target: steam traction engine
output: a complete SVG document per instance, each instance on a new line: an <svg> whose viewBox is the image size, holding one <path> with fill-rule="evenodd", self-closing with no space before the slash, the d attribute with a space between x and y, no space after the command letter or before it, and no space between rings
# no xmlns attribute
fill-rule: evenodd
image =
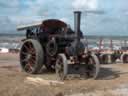
<svg viewBox="0 0 128 96"><path fill-rule="evenodd" d="M103 43L102 45L103 41L103 40L101 37L99 46L100 54L100 60L102 64L108 64L115 63L115 62L117 58L116 53L114 52L116 52L113 48L113 41L111 38L110 43L110 44L109 48L106 49L100 48L103 47Z"/></svg>
<svg viewBox="0 0 128 96"><path fill-rule="evenodd" d="M124 40L124 43L123 46L121 46L121 50L120 51L122 54L120 55L120 58L123 63L128 63L128 46L127 46L127 40ZM122 44L121 45L122 45Z"/></svg>
<svg viewBox="0 0 128 96"><path fill-rule="evenodd" d="M63 80L70 74L76 74L82 76L86 76L91 77L95 79L97 76L99 72L99 62L97 56L93 54L89 51L85 52L85 47L83 42L81 42L81 38L83 37L82 33L80 30L80 24L81 12L79 11L75 11L74 14L74 22L75 28L74 32L65 22L59 20L53 19L49 19L44 21L40 24L36 24L23 26L18 27L18 30L26 30L26 39L23 40L23 44L21 48L20 55L20 62L21 66L24 71L32 74L36 74L41 70L42 66L45 66L49 71L51 70L55 70L58 78L62 80Z"/></svg>

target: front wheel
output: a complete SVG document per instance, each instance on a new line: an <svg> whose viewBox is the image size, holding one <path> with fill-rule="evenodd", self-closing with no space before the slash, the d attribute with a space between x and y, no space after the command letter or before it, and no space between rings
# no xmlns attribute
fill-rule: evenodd
<svg viewBox="0 0 128 96"><path fill-rule="evenodd" d="M88 58L87 65L88 65L87 69L88 71L87 72L89 77L94 78L92 79L96 79L98 76L100 69L100 65L98 57L94 54L91 54Z"/></svg>
<svg viewBox="0 0 128 96"><path fill-rule="evenodd" d="M67 59L65 55L63 54L59 54L57 58L55 67L57 78L57 79L62 80L64 80L66 78L67 72Z"/></svg>

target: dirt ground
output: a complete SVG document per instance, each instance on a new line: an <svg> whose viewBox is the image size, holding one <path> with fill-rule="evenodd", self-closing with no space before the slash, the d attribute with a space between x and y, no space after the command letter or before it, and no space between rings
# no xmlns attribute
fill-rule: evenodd
<svg viewBox="0 0 128 96"><path fill-rule="evenodd" d="M25 73L21 71L19 61L18 54L0 54L0 96L128 96L128 64L115 64L101 65L101 70L99 76L100 77L96 80L90 79L82 80L75 78L72 80L65 80L64 82L56 81L56 75L53 73L45 72L41 74L37 75L32 75Z"/></svg>

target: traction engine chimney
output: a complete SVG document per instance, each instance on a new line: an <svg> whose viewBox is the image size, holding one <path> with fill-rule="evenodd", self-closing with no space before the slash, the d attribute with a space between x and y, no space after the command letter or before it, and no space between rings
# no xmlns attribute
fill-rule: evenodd
<svg viewBox="0 0 128 96"><path fill-rule="evenodd" d="M76 42L79 43L80 41L81 36L80 35L80 29L81 17L81 11L75 11L74 14L74 29L76 36Z"/></svg>

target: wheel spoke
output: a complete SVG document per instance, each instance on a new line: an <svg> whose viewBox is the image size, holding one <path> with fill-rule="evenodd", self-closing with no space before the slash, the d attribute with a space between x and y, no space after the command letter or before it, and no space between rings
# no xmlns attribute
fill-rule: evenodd
<svg viewBox="0 0 128 96"><path fill-rule="evenodd" d="M21 54L25 55L29 55L28 54L27 52L21 52Z"/></svg>
<svg viewBox="0 0 128 96"><path fill-rule="evenodd" d="M36 58L36 56L34 55L31 56L34 58Z"/></svg>
<svg viewBox="0 0 128 96"><path fill-rule="evenodd" d="M32 56L31 59L34 61L36 61L36 56Z"/></svg>
<svg viewBox="0 0 128 96"><path fill-rule="evenodd" d="M24 68L25 69L30 72L34 69L33 68L30 63L27 63Z"/></svg>
<svg viewBox="0 0 128 96"><path fill-rule="evenodd" d="M24 69L28 72L30 72L31 69L29 65L30 64L26 64L24 67Z"/></svg>
<svg viewBox="0 0 128 96"><path fill-rule="evenodd" d="M61 69L61 67L58 63L56 67L57 69Z"/></svg>
<svg viewBox="0 0 128 96"><path fill-rule="evenodd" d="M36 53L34 48L31 48L29 51L30 54L35 55Z"/></svg>
<svg viewBox="0 0 128 96"><path fill-rule="evenodd" d="M35 63L35 62L32 58L30 61L33 66Z"/></svg>
<svg viewBox="0 0 128 96"><path fill-rule="evenodd" d="M26 58L21 61L22 62L27 62L29 60Z"/></svg>
<svg viewBox="0 0 128 96"><path fill-rule="evenodd" d="M25 64L24 68L25 70L28 69L28 64Z"/></svg>
<svg viewBox="0 0 128 96"><path fill-rule="evenodd" d="M24 45L23 47L28 51L31 50L27 47L29 46Z"/></svg>
<svg viewBox="0 0 128 96"><path fill-rule="evenodd" d="M30 43L28 43L28 46L30 50L32 48L32 44Z"/></svg>

